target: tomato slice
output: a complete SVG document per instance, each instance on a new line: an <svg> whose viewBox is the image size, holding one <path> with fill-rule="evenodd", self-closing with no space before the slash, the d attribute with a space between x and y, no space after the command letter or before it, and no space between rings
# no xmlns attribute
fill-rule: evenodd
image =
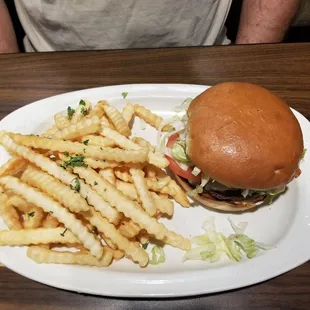
<svg viewBox="0 0 310 310"><path fill-rule="evenodd" d="M174 133L174 134L170 136L166 145L166 147L171 149L176 141L179 137L179 133Z"/></svg>
<svg viewBox="0 0 310 310"><path fill-rule="evenodd" d="M192 168L188 168L186 171L180 168L178 164L170 157L166 155L165 156L169 161L169 168L175 173L180 176L189 180L196 181L200 181L201 178L200 175L196 176L192 174Z"/></svg>
<svg viewBox="0 0 310 310"><path fill-rule="evenodd" d="M188 168L186 171L181 168L180 167L175 161L174 159L169 156L166 155L166 157L169 161L169 167L173 172L182 177L193 181L200 181L201 177L200 174L197 176L193 175L192 172L193 169L192 168ZM176 141L179 137L179 135L180 134L176 133L172 135L171 136L168 141L166 147L172 149L173 146Z"/></svg>

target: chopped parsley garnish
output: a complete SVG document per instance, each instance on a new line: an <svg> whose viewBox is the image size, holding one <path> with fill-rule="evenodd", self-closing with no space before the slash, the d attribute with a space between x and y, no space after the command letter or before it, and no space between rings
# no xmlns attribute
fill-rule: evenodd
<svg viewBox="0 0 310 310"><path fill-rule="evenodd" d="M74 182L76 183L74 185L70 184L70 188L76 191L76 192L80 192L80 188L81 188L79 179L78 178L74 178L76 179L73 179L71 183Z"/></svg>
<svg viewBox="0 0 310 310"><path fill-rule="evenodd" d="M67 157L69 157L69 153L67 152L62 153Z"/></svg>
<svg viewBox="0 0 310 310"><path fill-rule="evenodd" d="M64 232L59 234L64 237L65 234L67 230L67 228L63 231Z"/></svg>
<svg viewBox="0 0 310 310"><path fill-rule="evenodd" d="M101 148L100 146L100 150L103 150L102 146Z"/></svg>
<svg viewBox="0 0 310 310"><path fill-rule="evenodd" d="M128 92L122 92L121 94L124 100L128 95Z"/></svg>
<svg viewBox="0 0 310 310"><path fill-rule="evenodd" d="M80 100L79 105L81 105L85 106L85 101L84 100Z"/></svg>
<svg viewBox="0 0 310 310"><path fill-rule="evenodd" d="M94 184L95 186L99 184L95 181Z"/></svg>
<svg viewBox="0 0 310 310"><path fill-rule="evenodd" d="M53 214L53 211L49 211L50 214Z"/></svg>
<svg viewBox="0 0 310 310"><path fill-rule="evenodd" d="M27 213L28 217L34 217L35 216L35 212L33 211L34 212Z"/></svg>
<svg viewBox="0 0 310 310"><path fill-rule="evenodd" d="M82 113L85 117L89 112L90 111L86 108L82 107L81 110L81 115Z"/></svg>
<svg viewBox="0 0 310 310"><path fill-rule="evenodd" d="M74 115L75 111L74 109L73 109L69 106L68 105L67 111L68 119L71 120L73 115Z"/></svg>
<svg viewBox="0 0 310 310"><path fill-rule="evenodd" d="M84 154L86 151L86 149L83 149Z"/></svg>
<svg viewBox="0 0 310 310"><path fill-rule="evenodd" d="M145 242L147 243L142 244L142 248L145 250L146 250L149 244L149 242Z"/></svg>
<svg viewBox="0 0 310 310"><path fill-rule="evenodd" d="M89 139L86 140L85 141L84 139L83 144L87 146L89 142Z"/></svg>
<svg viewBox="0 0 310 310"><path fill-rule="evenodd" d="M68 166L75 167L87 167L87 164L84 163L84 156L73 156L75 157L70 156L69 160L65 161L64 162L62 166L62 167L66 169Z"/></svg>

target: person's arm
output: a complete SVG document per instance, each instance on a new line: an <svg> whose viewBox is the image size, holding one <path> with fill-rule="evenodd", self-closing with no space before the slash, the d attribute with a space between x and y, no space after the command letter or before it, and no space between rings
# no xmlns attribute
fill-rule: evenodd
<svg viewBox="0 0 310 310"><path fill-rule="evenodd" d="M236 44L270 43L281 42L283 39L300 5L300 0L243 0L242 10L241 14L239 27L237 35Z"/></svg>
<svg viewBox="0 0 310 310"><path fill-rule="evenodd" d="M0 53L14 53L19 52L19 51L14 30L9 13L5 4L3 0L0 0Z"/></svg>

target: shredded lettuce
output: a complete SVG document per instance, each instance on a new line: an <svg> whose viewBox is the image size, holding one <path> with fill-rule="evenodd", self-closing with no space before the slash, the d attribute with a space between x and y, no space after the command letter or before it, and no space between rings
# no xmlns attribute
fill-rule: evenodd
<svg viewBox="0 0 310 310"><path fill-rule="evenodd" d="M247 197L249 193L249 189L245 189L247 190L243 190L242 193L241 193L244 198L246 198Z"/></svg>
<svg viewBox="0 0 310 310"><path fill-rule="evenodd" d="M149 263L153 265L157 265L165 262L165 254L163 248L158 246L154 246L151 251L152 257Z"/></svg>
<svg viewBox="0 0 310 310"><path fill-rule="evenodd" d="M265 244L257 242L244 234L244 231L247 226L246 222L235 224L230 218L228 219L235 233L230 235L227 239L222 233L216 231L215 222L215 217L208 217L203 224L202 228L206 231L206 233L192 238L192 244L198 245L186 253L183 258L183 261L190 260L203 260L212 263L220 260L225 254L231 261L240 262L243 256L242 251L245 253L248 258L254 258L260 250L268 250L274 247Z"/></svg>
<svg viewBox="0 0 310 310"><path fill-rule="evenodd" d="M186 125L186 123L183 119L183 118L177 115L172 118L167 120L163 120L158 129L157 136L157 149L158 151L162 151L171 135L172 135L185 129ZM167 125L171 125L172 129L166 134L162 137L163 131L162 133L162 129Z"/></svg>
<svg viewBox="0 0 310 310"><path fill-rule="evenodd" d="M225 247L223 243L222 247L222 251L226 253L229 258L233 261L239 262L242 258L242 254L239 247L237 245L234 241L228 238L221 234L221 236L225 244Z"/></svg>
<svg viewBox="0 0 310 310"><path fill-rule="evenodd" d="M159 129L158 127L157 140L157 150L161 150L162 151L169 137L173 134L181 131L185 129L187 124L188 118L186 112L189 105L192 100L192 98L186 98L179 106L175 107L174 111L176 112L176 115L171 118L172 119L165 120L161 123ZM162 138L162 130L164 126L165 126L170 124L173 129L167 134L165 134Z"/></svg>
<svg viewBox="0 0 310 310"><path fill-rule="evenodd" d="M165 177L160 179L159 179L157 183L157 187L159 190L166 186L170 183L170 179L169 177Z"/></svg>
<svg viewBox="0 0 310 310"><path fill-rule="evenodd" d="M201 181L200 185L203 189L205 187L210 180L210 177L205 175L203 172L201 175Z"/></svg>
<svg viewBox="0 0 310 310"><path fill-rule="evenodd" d="M283 186L281 187L267 191L266 192L267 194L272 196L276 196L284 192L286 188L286 186Z"/></svg>
<svg viewBox="0 0 310 310"><path fill-rule="evenodd" d="M190 162L188 157L185 152L185 149L180 142L179 144L178 141L176 141L173 146L172 151L173 158L176 159L181 162L188 163Z"/></svg>
<svg viewBox="0 0 310 310"><path fill-rule="evenodd" d="M267 196L264 201L265 204L272 204L274 200L275 199L286 190L286 186L281 187L264 192L268 195Z"/></svg>
<svg viewBox="0 0 310 310"><path fill-rule="evenodd" d="M203 193L203 188L199 185L197 186L196 187L196 188L192 190L187 192L186 194L190 197L194 198L198 196L199 194Z"/></svg>
<svg viewBox="0 0 310 310"><path fill-rule="evenodd" d="M231 226L235 233L236 234L243 234L248 224L247 222L241 222L237 224L233 222L234 221L230 218L228 218L229 223L230 221Z"/></svg>
<svg viewBox="0 0 310 310"><path fill-rule="evenodd" d="M176 112L188 111L187 110L188 108L193 99L189 97L185 99L180 105L176 106L173 110Z"/></svg>
<svg viewBox="0 0 310 310"><path fill-rule="evenodd" d="M174 160L179 167L183 170L186 171L190 168L189 164L187 164L176 159L174 159Z"/></svg>
<svg viewBox="0 0 310 310"><path fill-rule="evenodd" d="M259 250L257 246L255 241L246 235L244 234L233 234L229 236L229 240L239 245L246 254L248 258L252 258L256 256Z"/></svg>
<svg viewBox="0 0 310 310"><path fill-rule="evenodd" d="M201 170L197 167L195 166L192 171L192 173L194 176L198 176L201 172Z"/></svg>

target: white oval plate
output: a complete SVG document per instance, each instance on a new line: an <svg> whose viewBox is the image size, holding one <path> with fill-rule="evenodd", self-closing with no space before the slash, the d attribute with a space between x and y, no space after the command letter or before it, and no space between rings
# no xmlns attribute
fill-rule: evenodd
<svg viewBox="0 0 310 310"><path fill-rule="evenodd" d="M165 245L166 262L158 266L150 266L142 270L127 259L114 263L108 268L37 264L26 257L26 247L0 247L0 261L9 268L22 275L39 282L59 288L85 293L111 296L130 297L174 297L210 293L233 289L250 285L272 278L288 271L307 261L310 257L310 243L306 241L310 238L310 157L309 152L302 163L302 175L289 186L289 190L272 205L260 208L256 211L237 214L217 213L199 206L184 208L176 204L173 220L164 222L168 227L188 237L202 233L200 228L205 216L215 215L218 230L227 235L232 232L226 217L230 216L236 221L245 221L249 223L246 233L258 241L276 245L275 249L261 253L253 259L245 259L238 263L225 260L219 263L211 264L199 261L189 261L181 263L184 252ZM78 103L81 98L90 100L93 104L101 99L106 99L120 109L129 101L142 104L165 118L173 116L173 108L188 97L194 97L207 88L207 86L172 84L141 84L139 85L125 85L88 89L64 94L41 100L26 106L12 113L0 122L0 129L23 133L39 133L50 126L54 114ZM146 138L155 144L156 140L156 131L148 126L146 130L142 130L139 121L135 121L133 133ZM304 136L305 147L309 149L310 139L310 124L300 113L293 111L301 124ZM6 162L9 157L5 150L0 147L0 165ZM128 91L128 97L124 100L120 94ZM5 229L4 224L0 222L0 228Z"/></svg>

